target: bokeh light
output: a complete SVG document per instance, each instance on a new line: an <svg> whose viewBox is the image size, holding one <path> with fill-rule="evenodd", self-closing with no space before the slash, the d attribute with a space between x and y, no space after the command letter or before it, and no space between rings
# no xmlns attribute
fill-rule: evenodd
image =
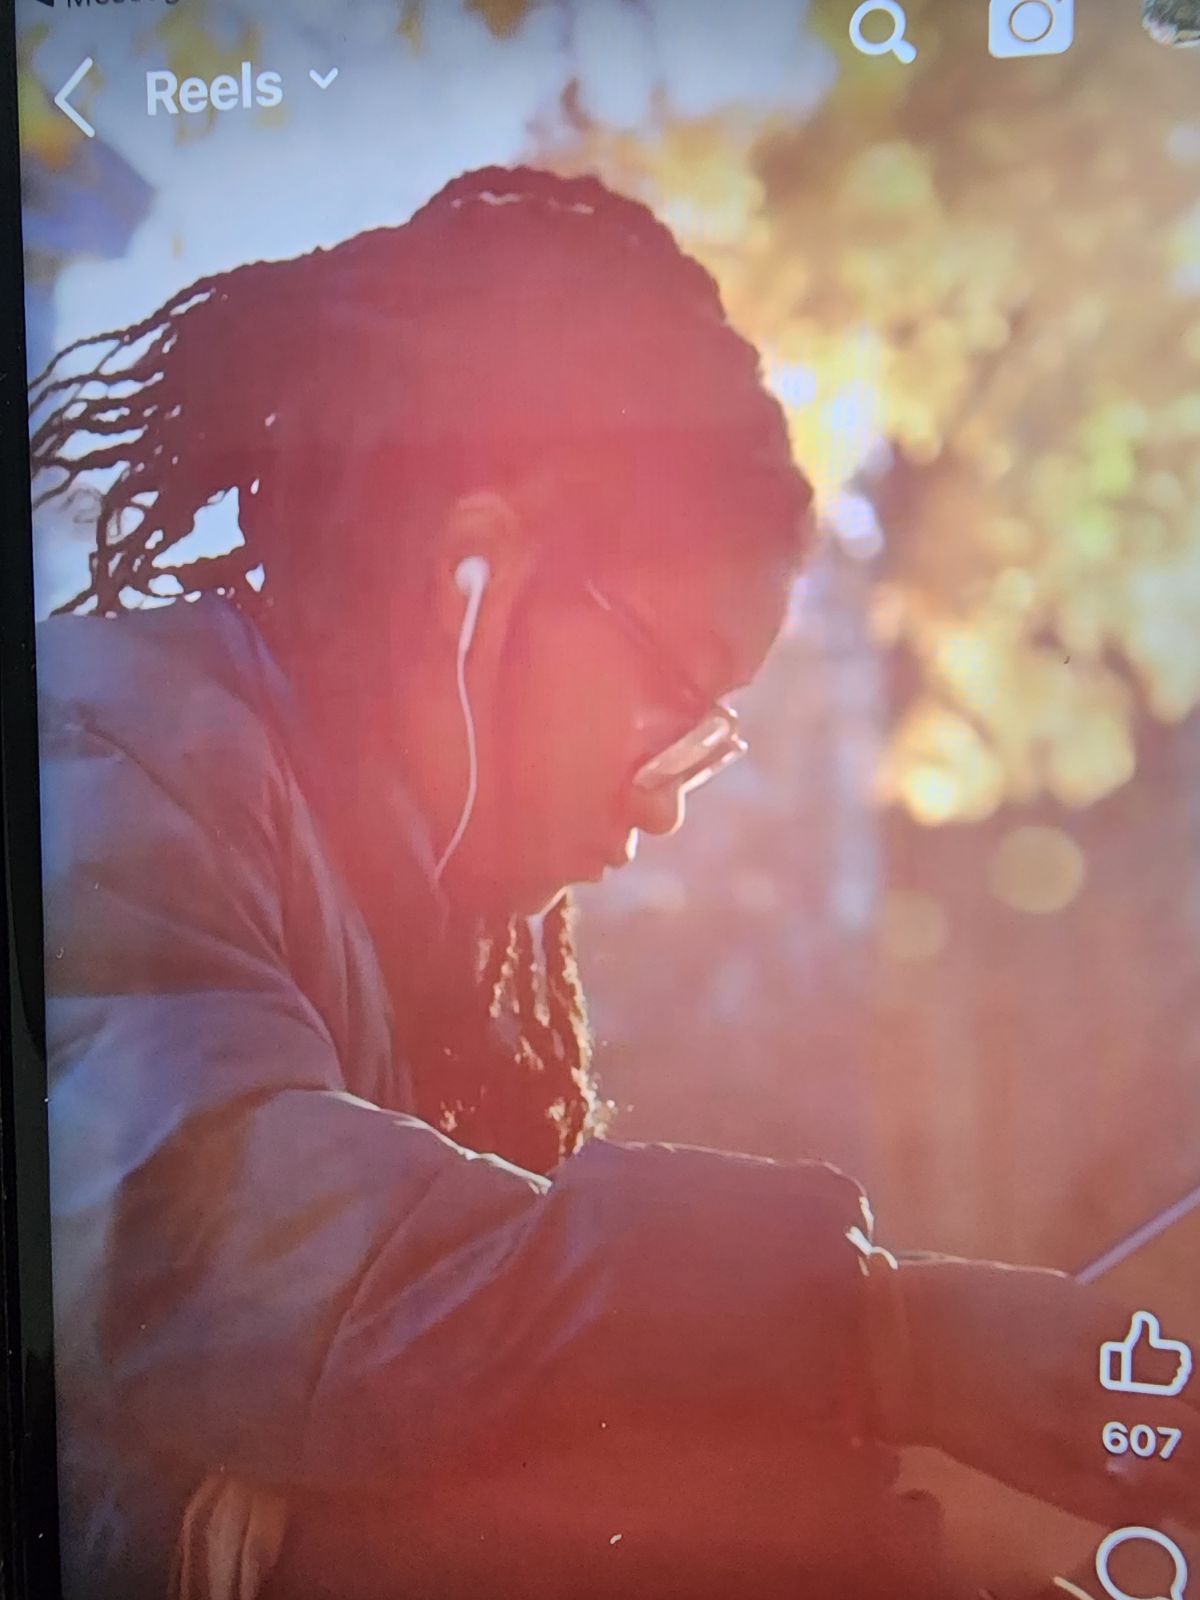
<svg viewBox="0 0 1200 1600"><path fill-rule="evenodd" d="M1050 915L1063 911L1075 901L1083 889L1087 874L1086 860L1082 851L1069 834L1057 828L1041 826L1024 826L1008 832L995 849L988 867L989 886L996 898L1012 909L1033 915Z"/></svg>

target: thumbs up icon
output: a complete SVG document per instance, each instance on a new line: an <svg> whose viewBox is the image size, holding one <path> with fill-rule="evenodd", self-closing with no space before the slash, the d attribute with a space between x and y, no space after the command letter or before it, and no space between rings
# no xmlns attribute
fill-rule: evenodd
<svg viewBox="0 0 1200 1600"><path fill-rule="evenodd" d="M1158 1318L1146 1310L1133 1313L1129 1332L1123 1340L1104 1342L1100 1348L1100 1382L1105 1389L1116 1392L1148 1395L1177 1396L1188 1382L1193 1366L1193 1353L1185 1343L1163 1338ZM1134 1376L1139 1347L1143 1353L1158 1357L1173 1355L1177 1363L1174 1377L1168 1381L1140 1381ZM1159 1362L1159 1370L1165 1370L1164 1364Z"/></svg>

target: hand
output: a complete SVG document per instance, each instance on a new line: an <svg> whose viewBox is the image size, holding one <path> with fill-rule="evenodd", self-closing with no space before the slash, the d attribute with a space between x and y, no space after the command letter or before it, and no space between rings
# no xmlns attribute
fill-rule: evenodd
<svg viewBox="0 0 1200 1600"><path fill-rule="evenodd" d="M1131 1323L1130 1310L1056 1272L946 1259L902 1263L899 1278L911 1336L913 1392L907 1419L897 1424L904 1442L934 1445L965 1464L1078 1515L1112 1524L1169 1516L1200 1525L1200 1376L1176 1398L1111 1393L1099 1384L1100 1344L1123 1336ZM1182 1438L1169 1460L1108 1455L1100 1436L1108 1421L1180 1429Z"/></svg>

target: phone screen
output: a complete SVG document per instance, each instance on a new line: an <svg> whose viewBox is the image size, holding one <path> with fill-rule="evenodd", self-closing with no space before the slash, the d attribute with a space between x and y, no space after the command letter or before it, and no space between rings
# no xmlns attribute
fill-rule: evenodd
<svg viewBox="0 0 1200 1600"><path fill-rule="evenodd" d="M1194 0L288 0L16 0L37 669L61 1564L67 1600L683 1596L1200 1597L1200 913L1200 50Z"/></svg>

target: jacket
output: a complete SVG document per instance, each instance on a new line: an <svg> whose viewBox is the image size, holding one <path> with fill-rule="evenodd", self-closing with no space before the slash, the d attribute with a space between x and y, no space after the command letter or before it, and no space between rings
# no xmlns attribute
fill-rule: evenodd
<svg viewBox="0 0 1200 1600"><path fill-rule="evenodd" d="M279 669L249 618L215 597L111 618L58 617L40 626L39 646L52 1196L65 1568L69 1600L162 1596L185 1505L214 1472L286 1493L336 1546L338 1516L359 1520L355 1550L364 1550L364 1508L386 1506L393 1550L425 1550L424 1565L379 1592L450 1594L418 1518L461 1499L494 1544L519 1523L501 1487L523 1471L570 1546L571 1505L634 1482L649 1438L725 1460L723 1440L765 1433L850 1449L860 1405L861 1260L851 1237L870 1223L859 1188L832 1168L596 1139L547 1179L457 1146L415 1115L409 1073L395 1051L383 978L363 920L333 865L308 775L319 770ZM429 856L412 809L388 802L377 817L380 864ZM614 1527L591 1553L600 1566L626 1557Z"/></svg>

